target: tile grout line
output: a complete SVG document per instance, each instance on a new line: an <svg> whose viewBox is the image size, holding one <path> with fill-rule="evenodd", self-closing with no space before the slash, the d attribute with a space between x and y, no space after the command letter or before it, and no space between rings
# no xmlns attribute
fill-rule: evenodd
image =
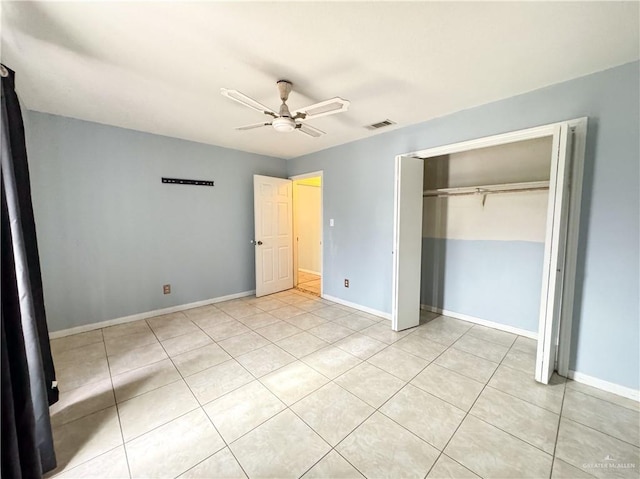
<svg viewBox="0 0 640 479"><path fill-rule="evenodd" d="M421 438L414 433L395 421L394 419L390 418L381 411L379 410L390 401L408 385L414 379L431 364L436 360L439 355L431 361L426 365L408 381L405 381L405 384L397 391L393 394L378 407L374 408L373 412L369 415L362 421L351 431L332 448L351 465L356 470L360 473L366 478L367 476L354 465L335 448L339 445L357 429L374 415L374 414L379 413L383 415L386 418L390 420L403 429L423 442L427 444L437 450L433 445ZM392 346L400 340L413 334L416 331L413 331L408 334L387 345L381 350L377 354L385 350ZM369 364L367 359L362 362L366 362L370 365L384 372L393 376L398 379L402 379L397 377L370 363ZM353 393L345 389L349 393L371 407L374 407ZM338 387L343 387L336 383L335 383ZM434 463L437 462L437 457ZM444 353L443 351L440 355ZM343 375L337 376L339 377Z"/></svg>
<svg viewBox="0 0 640 479"><path fill-rule="evenodd" d="M130 397L118 402L116 397L116 404L123 403L132 399L137 398L161 388L175 383L181 380L185 381L184 380L179 371L173 362L171 358L162 344L162 342L158 340L156 335L156 339L158 343L163 349L167 357L160 360L152 362L146 365L136 368L130 370L120 374L115 375L115 377L145 368L161 362L169 360L172 364L178 373L181 377L166 384L159 386L154 387L148 390ZM114 376L110 373L113 385L113 378ZM155 337L155 333L152 329L152 332ZM115 387L113 387L114 392L115 394Z"/></svg>
<svg viewBox="0 0 640 479"><path fill-rule="evenodd" d="M216 432L223 442L225 446L216 451L199 462L186 470L181 472L180 475L181 475L197 466L198 465L219 452L227 447L240 467L247 476L246 472L240 463L235 456L229 445L225 439L219 431L209 416L204 409L203 405L198 399L183 375L177 367L173 361L173 360L162 344L159 340L156 334L156 337L165 351L165 352L176 370L180 376L183 382L186 386L198 405L198 407L179 416L173 419L158 426L152 430L156 429L169 423L194 411L198 409L202 410L203 413ZM197 324L190 320L187 315L187 319L198 328L202 331L202 329ZM152 330L155 336L155 330L154 332L150 325L149 326ZM148 434L151 430L144 433L144 434ZM211 338L214 342L214 344L218 344L217 343ZM241 364L237 362L237 360L236 363Z"/></svg>
<svg viewBox="0 0 640 479"><path fill-rule="evenodd" d="M55 469L43 474L42 477L46 479L53 479L59 477L63 474L73 471L81 466L85 465L91 461L110 453L123 446L123 444L114 447L97 455L82 462L76 465L69 469L64 469L57 472L53 475L51 475Z"/></svg>
<svg viewBox="0 0 640 479"><path fill-rule="evenodd" d="M233 442L237 441L251 432L264 424L268 421L279 415L284 411L289 410L295 415L294 411L290 409L290 407L269 389L260 379L265 376L285 367L290 364L294 363L295 361L299 361L298 357L293 361L274 370L260 377L257 377L246 368L243 364L236 360L237 359L221 346L212 338L213 342L222 348L230 357L226 362L233 360L243 368L250 375L255 379L238 387L230 391L228 391L224 394L204 404L200 404L200 400L199 402L196 397L196 399L200 405L200 406L204 411L204 406L218 400L227 395L247 385L254 381L256 381L285 406L283 410L275 414L269 418L263 421L240 436L236 437ZM236 461L239 465L247 477L249 477L244 468L227 442L222 435L218 430L213 421L205 411L205 414L214 427L233 456ZM269 342L270 344L263 346L264 347L269 345L273 345L277 347L281 350L288 354L290 354L286 351L285 351L272 341L269 339L261 335L254 330L250 329L253 332L255 332ZM257 349L250 351L245 354L247 354L254 351L263 348L257 348ZM190 387L187 382L187 386L191 389ZM237 321L236 317L233 319ZM262 311L268 314L268 312ZM202 462L208 458L205 458ZM202 330L206 333L207 335L206 331ZM224 339L229 339L228 337ZM286 339L285 337L281 339ZM198 374L197 372L193 374ZM317 389L313 391L314 393ZM205 369L211 369L207 368ZM200 325L195 325L198 326Z"/></svg>
<svg viewBox="0 0 640 479"><path fill-rule="evenodd" d="M521 438L517 436L513 433L503 429L501 427L497 426L486 420L473 414L469 413L471 416L479 421L484 423L492 427L501 431L515 439L528 445L549 456L552 456L552 460L553 458L552 453L546 451L542 449L538 446L533 444L525 439Z"/></svg>
<svg viewBox="0 0 640 479"><path fill-rule="evenodd" d="M341 372L339 376L345 373L358 366L365 361L347 351L342 350L342 349L334 344L359 332L352 329L352 333L331 343L327 342L327 344L323 346L319 349L300 357L293 355L277 344L278 341L281 341L301 333L306 332L319 339L326 342L324 339L314 335L313 333L308 332L308 330L301 330L300 333L295 333L289 336L281 338L276 341L271 340L268 338L261 335L262 337L281 350L295 358L295 360L271 371L259 377L256 377L258 380L263 377L279 370L294 362L299 361L311 368L318 373L322 375L330 381L334 380L327 376L302 360L302 359L329 347L335 347L340 349L344 352L352 356L360 361L360 362L342 373ZM248 352L245 354L248 354L258 349L262 349L268 345L264 346ZM327 320L324 318L320 318L332 323L336 320L341 318L337 318L334 320ZM253 375L249 370L248 372ZM254 330L258 335L257 331ZM232 356L234 359L236 358Z"/></svg>
<svg viewBox="0 0 640 479"><path fill-rule="evenodd" d="M299 402L301 402L303 398L298 401L285 409L290 411L296 417L300 420L315 434L323 441L329 446L329 450L298 477L301 477L308 472L331 452L334 448L331 443L330 443L309 424L299 415L290 407ZM317 391L326 385L331 383L331 381L316 390Z"/></svg>
<svg viewBox="0 0 640 479"><path fill-rule="evenodd" d="M114 404L112 405L106 406L91 412L87 413L68 421L60 423L55 426L51 424L52 429L55 427L60 427L74 422L80 419L82 419L92 414L103 411L108 408L113 407L116 403L110 371L108 361L107 362L107 367L109 371L109 381L111 384L111 391L114 398ZM98 384L99 382L106 381L106 377L105 379L100 380L79 386L75 388L64 391L60 391L60 394L68 393L84 387ZM106 347L103 340L103 346L105 349L105 358L108 359L106 352ZM98 342L87 344L92 345L98 344Z"/></svg>
<svg viewBox="0 0 640 479"><path fill-rule="evenodd" d="M332 380L328 383L321 387L325 387L328 384L334 384L349 393L368 406L373 408L373 411L360 422L344 437L333 446L324 439L321 434L317 431L292 409L290 410L316 434L329 444L330 448L328 452L301 475L300 477L307 473L325 457L332 451L334 451L339 454L342 458L364 477L366 478L366 475L361 471L337 450L337 446L341 443L350 435L377 412L375 408L361 398L347 390ZM308 395L292 404L292 406L305 399Z"/></svg>
<svg viewBox="0 0 640 479"><path fill-rule="evenodd" d="M105 355L109 372L109 377L111 385L111 392L112 392L117 414L120 433L122 441L122 447L125 455L125 459L130 479L132 477L131 468L129 460L125 441L124 436L118 401L115 395L115 388L113 382L113 377L111 373L111 370L109 361L109 357L106 350L106 342L105 345Z"/></svg>
<svg viewBox="0 0 640 479"><path fill-rule="evenodd" d="M98 341L94 341L70 347L69 348L59 349L55 353L52 349L52 356L74 350L82 348L88 346L95 345L99 343L104 343L104 339L103 337ZM60 338L50 339L50 343L66 338L72 337L76 335L67 336ZM102 332L102 329L97 329L99 330L87 331L90 332L98 331ZM77 335L84 334L86 333L78 333ZM54 360L55 362L55 357Z"/></svg>
<svg viewBox="0 0 640 479"><path fill-rule="evenodd" d="M527 440L519 437L512 433L486 420L471 413L471 408L468 414L481 421L533 447L548 455L552 455L552 463L555 456L555 441L554 444L554 453L550 453L533 444ZM523 399L519 398L489 385L490 378L485 387L477 398L477 400L487 387L496 390L535 407L537 407L558 416L558 427L563 414L554 412ZM563 393L562 402L564 402L564 393L566 385L566 380L563 384ZM499 366L509 367L509 366L501 362ZM498 367L494 373L497 372ZM557 440L557 433L556 435L556 442Z"/></svg>
<svg viewBox="0 0 640 479"><path fill-rule="evenodd" d="M360 360L358 364L340 374L333 379L330 378L325 375L311 366L307 364L301 360L303 358L297 358L297 360L314 370L314 371L328 379L328 382L311 391L291 404L289 405L285 403L272 391L260 380L263 376L257 379L265 388L285 405L285 410L289 410L326 443L328 444L330 448L328 452L306 470L302 475L306 474L310 470L332 451L334 451L338 454L357 471L365 477L360 470L345 458L336 450L334 446L329 443L310 425L300 416L293 410L292 406L300 402L312 394L329 384L334 384L339 387L343 389L340 385L334 382L334 380L350 371L361 364L366 361L351 354L346 351L344 352L353 356ZM374 408L374 411L361 422L340 441L336 445L336 446L349 435L354 431L363 423L373 415L378 410ZM280 412L248 431L240 437L245 436L265 423L283 412L284 411L280 411ZM372 406L354 394L347 390L344 390L355 397L365 404L370 407ZM334 345L336 341L334 343L330 343L322 348L321 349ZM378 352L380 352L392 345L393 343L385 345L387 346ZM304 357L308 356L318 351L314 351L308 355L302 356ZM350 336L358 332L355 330ZM278 371L274 370L273 372ZM238 440L239 438L235 439Z"/></svg>
<svg viewBox="0 0 640 479"><path fill-rule="evenodd" d="M494 364L498 364L494 372L485 385L489 387L489 388L494 389L504 394L524 402L528 404L539 408L557 415L561 414L544 406L542 406L531 401L515 395L509 392L499 388L495 386L491 386L488 384L495 374L500 367L504 367L521 374L529 374L517 369L512 367L507 364L503 364L502 362ZM438 366L448 371L453 372L465 378L473 380L479 383L482 383L476 379L470 377L446 366L439 364L435 364ZM444 399L441 399L451 405L456 405ZM563 382L566 383L566 380Z"/></svg>
<svg viewBox="0 0 640 479"><path fill-rule="evenodd" d="M162 341L158 340L154 333L157 343L161 346L167 357L157 360L151 362L142 366L136 367L115 375L113 376L119 376L123 374L127 374L133 371L158 363L171 358L162 344ZM157 344L155 343L148 344L133 348L127 351L127 353ZM178 355L197 350L209 346L208 344L203 346L199 346L193 349L185 351L179 354ZM167 339L168 340L173 339L188 335L194 333L186 333ZM122 355L126 353L122 353L114 356ZM150 327L150 329L153 334L153 330Z"/></svg>
<svg viewBox="0 0 640 479"><path fill-rule="evenodd" d="M87 463L92 460L116 449L121 446L122 446L125 453L125 458L127 462L127 467L130 473L128 461L126 458L126 450L124 447L124 439L122 433L122 429L113 387L112 379L110 373L109 377L109 381L111 384L111 392L114 402L114 404L79 417L73 420L60 424L55 427L62 427L77 421L93 414L104 411L112 407L116 407L116 413L118 417L118 423L123 443L107 451L105 451L82 462L74 466L68 470L64 468L49 478L54 478L65 472L70 471ZM105 354L105 358L107 361L107 368L109 368L108 358L106 352L106 346L104 343L104 337L101 331L101 335L103 338L103 347ZM99 344L97 342L90 344ZM51 428L54 428L52 424Z"/></svg>
<svg viewBox="0 0 640 479"><path fill-rule="evenodd" d="M426 441L413 432L409 430L382 412L380 409L390 401L398 394L404 389L420 374L430 365L434 363L436 359L446 352L451 346L449 346L434 358L430 361L408 381L405 381L405 384L397 391L381 404L378 408L374 408L374 411L361 422L350 433L337 443L333 450L341 443L351 434L365 422L370 418L377 412L378 412L385 417L421 441L427 444L437 450L439 449ZM380 353L394 345L401 340L412 335L417 331L420 326L420 324L416 329L388 344L381 350L376 354ZM365 360L368 364L380 370L397 378L396 376L368 362L368 360ZM433 466L437 461L442 453L441 451L440 453L427 473L428 474ZM362 473L359 469L349 462L347 458L343 458L350 464L359 472ZM352 394L356 397L370 406L371 405L354 394L347 390L351 394ZM424 392L431 395L431 394L419 388L417 388ZM419 356L413 355L421 359ZM337 382L336 385L341 386ZM398 378L399 379L404 381L402 378ZM408 354L412 354L406 351ZM335 450L337 451L339 455L339 451Z"/></svg>
<svg viewBox="0 0 640 479"><path fill-rule="evenodd" d="M426 478L429 474L444 452L444 450L457 431L460 426L468 414L468 412L467 412L454 432L451 436L449 440L441 450L434 446L428 442L421 438L418 439L420 439L436 449L439 453L437 456L435 460L427 472L424 477ZM447 347L439 354L432 360L418 373L408 382L407 381L407 385L409 384L420 374L432 364L435 364L435 361L453 346L457 340L456 340ZM448 401L445 401L432 394L427 391L422 390L422 389L417 386L413 385L413 386L430 395L439 399L464 412L465 411L459 408L459 407L449 403ZM396 422L396 424L397 424L405 429L404 426L401 425ZM392 399L393 398L388 398L390 399L383 404L383 405L387 403L388 401ZM459 336L462 337L466 332ZM380 413L384 415L383 411ZM393 422L393 418L388 418L391 419ZM477 395L479 397L481 393ZM385 417L389 417L387 416L385 415ZM416 435L416 437L420 437L418 436ZM432 318L435 319L437 318Z"/></svg>
<svg viewBox="0 0 640 479"><path fill-rule="evenodd" d="M626 397L587 385L583 383L578 382L573 379L565 378L567 385L567 389L589 396L591 398L597 399L633 412L640 414L640 402L630 399ZM615 396L619 398L625 399L633 402L637 404L635 407L620 404L617 402L604 398L574 387L569 387L571 383L582 384L582 385L596 389L598 391Z"/></svg>
<svg viewBox="0 0 640 479"><path fill-rule="evenodd" d="M302 472L303 473L296 477L300 479L308 473L332 452L334 452L341 457L359 473L366 478L360 471L337 451L334 447L330 447L329 451L328 451L307 469ZM317 433L314 429L314 433L318 434ZM320 436L323 440L322 436Z"/></svg>
<svg viewBox="0 0 640 479"><path fill-rule="evenodd" d="M494 370L492 374L485 383L482 389L473 402L458 425L449 439L443 447L435 461L427 473L424 477L427 477L446 449L457 433L461 426L467 418L478 400L483 393L486 388L498 369L505 357L508 352L508 350L498 365ZM455 461L478 476L482 477L481 475L472 469L462 464L457 461ZM440 354L442 354L452 347L455 342L448 348ZM515 344L515 338L513 342Z"/></svg>
<svg viewBox="0 0 640 479"><path fill-rule="evenodd" d="M301 360L297 357L296 360L291 362L276 369L262 376L258 377L257 377L247 369L239 362L237 361L235 357L231 355L228 351L225 350L223 346L220 346L218 342L215 339L211 338L214 342L216 344L222 348L228 355L229 353L230 358L222 362L227 362L231 360L233 360L247 371L247 373L254 377L254 380L258 380L271 394L274 394L269 388L260 381L261 378L276 371L285 367L288 365ZM206 403L207 404L216 400L238 389L245 385L243 385L236 388ZM279 347L276 343L265 337L261 335L259 335L269 342L285 352L285 353L289 354L291 354ZM214 367L218 365L215 365L210 368L206 368L203 370L193 374L193 375L198 374L198 373ZM247 354L251 352L262 348L255 348L257 349L248 352ZM203 332L208 335L204 329ZM231 338L225 338L223 341ZM257 331L253 330L251 331L255 332ZM235 336L237 336L243 334L242 332L241 334ZM269 345L266 345L262 347L265 347ZM298 334L297 332L293 335ZM287 337L283 338L281 339L287 339L285 338ZM195 325L198 326L199 328L199 325ZM294 357L296 356L291 355ZM328 378L327 378L327 379L331 380ZM218 363L221 364L223 363ZM186 383L186 378L185 381Z"/></svg>
<svg viewBox="0 0 640 479"><path fill-rule="evenodd" d="M556 437L554 443L554 449L553 453L550 453L524 439L517 436L471 413L471 408L467 415L471 415L475 418L521 441L533 447L546 454L551 456L552 462L552 468L550 472L551 473L553 469L553 465L555 458L555 451L557 443L560 424L562 417L562 405L561 407L561 412L557 413L548 409L521 398L512 395L497 388L499 392L506 394L528 404L552 413L558 417L558 425L556 429ZM477 401L487 387L493 389L497 389L488 385L491 377L483 389L474 403ZM563 384L562 404L564 403L566 388L566 378ZM502 366L519 371L519 370L512 368L501 362L499 366ZM602 432L585 425L587 427L598 432ZM513 348L514 342L509 351ZM618 439L613 436L608 435L613 438ZM494 373L497 372L497 367ZM582 424L576 421L578 424ZM607 435L609 434L603 433L603 434Z"/></svg>
<svg viewBox="0 0 640 479"><path fill-rule="evenodd" d="M515 336L514 340L512 342L509 346L501 343L480 337L470 333L474 328L476 326L482 326L478 324L472 323L470 324L474 325L468 329L462 336L468 335L471 337L487 342L493 345L501 346L505 347L509 350L511 350L516 341L518 337L525 337L515 333L511 333L493 328L487 328L493 331L501 332L507 334ZM458 321L464 321L463 319Z"/></svg>
<svg viewBox="0 0 640 479"><path fill-rule="evenodd" d="M608 437L617 441L621 442L634 448L640 450L640 446L636 445L625 440L612 435L608 433L595 428L589 425L583 423L575 419L566 417L561 415L561 419L563 416L566 421L570 421L588 429Z"/></svg>
<svg viewBox="0 0 640 479"><path fill-rule="evenodd" d="M566 393L566 379L563 385L563 395L561 403L560 412L558 419L558 425L556 429L556 437L554 443L552 458L552 464L549 476L549 479L552 477L555 464L557 446L558 442L560 426L562 420L564 409L564 404Z"/></svg>
<svg viewBox="0 0 640 479"><path fill-rule="evenodd" d="M280 415L285 411L289 411L296 417L302 421L312 431L323 441L328 445L330 449L308 469L301 474L303 475L305 474L318 463L332 451L334 450L334 447L329 443L312 427L290 407L296 404L317 391L324 387L328 384L333 383L333 380L311 366L302 361L301 358L291 355L291 356L295 357L295 361L291 362L266 374L259 377L254 376L256 381L263 387L279 401L285 406L283 410L280 411L244 433L240 436L236 438L233 442L235 442L249 434L267 422ZM272 391L271 391L267 385L262 382L262 378L287 366L296 362L298 361L315 371L315 372L328 379L328 382L320 386L302 397L290 405L286 403L281 399ZM291 354L281 348L273 341L268 338L264 338L268 341L273 345L274 345L288 354ZM328 343L327 346L323 346L320 350L333 345L333 343ZM232 453L237 462L240 463L235 456L231 450L230 446L229 449ZM225 395L210 401L212 402L218 400ZM249 477L244 468L240 465L240 466L248 477ZM308 356L318 351L317 350L307 355L303 356L304 357ZM286 337L278 340L279 341L287 338ZM306 329L301 331L306 332ZM252 376L254 375L249 372ZM362 360L359 364L357 365L361 364ZM340 387L337 383L336 385ZM355 427L357 428L359 426L359 425ZM228 394L230 393L227 393L224 395ZM300 334L296 333L294 334ZM311 334L313 333L308 333ZM321 339L323 338L318 338ZM262 348L257 348L260 349ZM358 365L354 366L355 367Z"/></svg>
<svg viewBox="0 0 640 479"><path fill-rule="evenodd" d="M450 348L460 351L464 353L470 354L480 359L491 362L496 363L496 361L480 355L474 352L454 347L462 338L468 335L468 331L451 344ZM512 346L507 347L507 346L494 343L472 335L467 336L480 341L487 342L490 346L499 346L507 349L503 357L498 364L501 364L504 358L508 355L511 350Z"/></svg>
<svg viewBox="0 0 640 479"><path fill-rule="evenodd" d="M182 475L189 471L193 469L202 463L220 452L226 448L230 453L247 478L249 477L244 468L238 459L227 441L218 429L204 409L203 404L198 407L202 409L209 422L222 440L225 446L206 457L201 461L195 464L191 467L185 471L184 471L179 475Z"/></svg>
<svg viewBox="0 0 640 479"><path fill-rule="evenodd" d="M613 406L630 411L637 414L640 414L640 402L636 408L629 406L625 405L599 397L583 390L574 387L566 387L574 393L582 395L587 396L591 399L596 399L594 400L605 402ZM567 378L567 386L571 383L575 382L574 380ZM618 397L632 401L634 401L630 399L615 395ZM615 394L604 391L606 395L607 394L613 395Z"/></svg>
<svg viewBox="0 0 640 479"><path fill-rule="evenodd" d="M531 401L527 399L522 398L502 389L495 386L488 385L490 388L500 392L501 393L524 402L528 404L544 410L545 411L552 413L556 415L560 415L560 413L550 409L548 407L542 406ZM508 368L515 371L522 372L522 371L514 369L505 364L501 364L500 366Z"/></svg>

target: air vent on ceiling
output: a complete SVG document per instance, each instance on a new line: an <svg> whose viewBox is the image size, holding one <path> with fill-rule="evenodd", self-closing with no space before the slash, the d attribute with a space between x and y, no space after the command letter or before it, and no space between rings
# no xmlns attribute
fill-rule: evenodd
<svg viewBox="0 0 640 479"><path fill-rule="evenodd" d="M395 124L395 122L388 119L382 121L374 123L370 125L365 126L365 128L372 130L383 128L391 125Z"/></svg>

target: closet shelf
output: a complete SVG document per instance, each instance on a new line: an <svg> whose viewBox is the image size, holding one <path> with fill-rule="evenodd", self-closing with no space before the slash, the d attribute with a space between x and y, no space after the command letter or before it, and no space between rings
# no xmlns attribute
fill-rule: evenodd
<svg viewBox="0 0 640 479"><path fill-rule="evenodd" d="M480 194L482 195L498 193L508 193L545 190L549 190L549 181L535 181L531 182L526 182L473 186L465 187L443 188L432 190L423 190L423 197L440 197L466 195L473 195Z"/></svg>

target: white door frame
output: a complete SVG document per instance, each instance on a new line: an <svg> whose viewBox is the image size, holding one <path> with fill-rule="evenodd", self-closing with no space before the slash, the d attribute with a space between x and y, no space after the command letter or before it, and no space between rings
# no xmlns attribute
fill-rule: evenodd
<svg viewBox="0 0 640 479"><path fill-rule="evenodd" d="M323 215L324 203L323 199L324 193L324 185L323 170L311 172L288 177L293 181L317 177L321 177L320 190L320 236L321 240L320 251L320 273L321 279L320 296L323 297L324 291L324 266L323 262L324 258L324 222ZM293 224L293 235L296 242L294 249L293 263L294 287L298 284L297 272L298 268L298 261L297 242L295 239L297 236L296 205L295 189L294 187L293 208L293 215L294 219Z"/></svg>
<svg viewBox="0 0 640 479"><path fill-rule="evenodd" d="M554 135L560 125L567 123L573 134L573 147L568 227L564 265L565 270L562 296L561 301L561 310L556 359L558 373L562 376L568 376L570 355L574 300L578 248L580 212L582 199L582 189L587 127L587 117L565 121L486 137L397 155L396 163L403 157L426 158L456 153L476 149L550 136ZM398 238L394 238L393 250L397 257L399 244ZM545 264L549 263L550 257L544 257ZM397 284L398 278L393 277L393 284ZM397 217L399 205L395 205ZM396 302L392 300L392 305L394 309ZM392 310L392 316L398 312ZM398 181L396 169L396 182ZM416 281L420 281L419 276Z"/></svg>

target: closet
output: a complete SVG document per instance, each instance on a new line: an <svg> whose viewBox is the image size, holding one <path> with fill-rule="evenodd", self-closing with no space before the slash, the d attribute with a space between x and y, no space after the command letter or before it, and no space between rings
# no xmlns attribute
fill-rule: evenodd
<svg viewBox="0 0 640 479"><path fill-rule="evenodd" d="M535 379L547 384L554 370L566 376L569 364L574 297L587 118L580 118L421 150L396 156L395 163L393 258L391 319L393 330L398 331L418 326L421 308L538 339Z"/></svg>
<svg viewBox="0 0 640 479"><path fill-rule="evenodd" d="M531 337L537 335L542 281L552 142L551 136L433 157L424 159L423 191L422 252L420 302L423 309L477 322Z"/></svg>

